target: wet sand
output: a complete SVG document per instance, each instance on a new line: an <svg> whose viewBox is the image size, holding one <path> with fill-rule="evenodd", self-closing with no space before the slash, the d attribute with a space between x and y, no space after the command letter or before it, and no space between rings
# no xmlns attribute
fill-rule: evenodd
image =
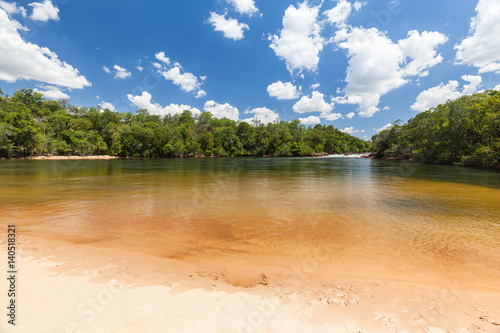
<svg viewBox="0 0 500 333"><path fill-rule="evenodd" d="M226 266L222 258L219 262L185 261L158 257L100 245L76 244L59 240L19 235L18 326L14 329L4 321L0 323L1 332L189 332L483 332L500 333L499 285L470 286L458 280L401 277L392 279L386 276L349 276L318 271L314 264L305 262L295 267L264 266L245 263L245 270L239 270L235 264ZM6 257L4 234L0 234L1 257ZM2 280L1 288L6 289L6 282ZM4 294L1 302L6 303Z"/></svg>
<svg viewBox="0 0 500 333"><path fill-rule="evenodd" d="M97 160L101 159L105 160L112 159L116 159L121 158L117 156L101 155L100 155L78 156L34 156L30 157L14 158L17 159L40 160Z"/></svg>

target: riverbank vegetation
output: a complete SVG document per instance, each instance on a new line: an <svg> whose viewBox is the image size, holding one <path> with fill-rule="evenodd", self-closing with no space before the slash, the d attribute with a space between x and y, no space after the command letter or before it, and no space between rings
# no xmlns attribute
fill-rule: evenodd
<svg viewBox="0 0 500 333"><path fill-rule="evenodd" d="M500 91L491 90L484 92L462 97L430 109L419 114L402 126L398 120L393 126L372 137L371 150L377 158L386 158L404 160L411 160L423 163L450 164L488 168L500 168Z"/></svg>
<svg viewBox="0 0 500 333"><path fill-rule="evenodd" d="M290 122L282 121L270 124L238 122L227 119L216 119L208 111L194 117L190 111L185 111L181 114L161 116L149 114L146 110L139 110L135 113L121 113L95 108L78 107L69 105L65 100L43 100L42 95L30 89L20 89L11 96L4 96L0 89L0 156L5 158L48 155L103 155L137 157L235 156L310 156L316 153L342 153L367 151L370 143L340 131L332 126L317 125L313 127L306 127L296 120Z"/></svg>

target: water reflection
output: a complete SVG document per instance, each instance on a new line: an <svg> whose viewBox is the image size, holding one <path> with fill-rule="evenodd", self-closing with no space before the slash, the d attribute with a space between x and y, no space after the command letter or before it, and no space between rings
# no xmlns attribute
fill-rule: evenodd
<svg viewBox="0 0 500 333"><path fill-rule="evenodd" d="M333 271L360 271L364 273L451 276L466 274L467 278L496 280L500 274L500 173L445 166L422 166L413 164L363 159L330 158L324 159L302 158L259 159L253 158L156 160L0 161L0 221L5 224L14 222L22 226L26 232L47 237L65 238L75 242L94 242L104 246L122 246L161 256L188 259L226 256L234 259L269 264L293 264L310 255L326 269Z"/></svg>

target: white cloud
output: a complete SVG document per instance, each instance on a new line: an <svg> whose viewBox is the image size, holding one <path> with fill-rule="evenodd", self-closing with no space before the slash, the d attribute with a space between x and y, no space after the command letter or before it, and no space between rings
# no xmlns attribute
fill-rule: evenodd
<svg viewBox="0 0 500 333"><path fill-rule="evenodd" d="M198 90L196 94L195 98L200 98L206 96L206 92L203 90Z"/></svg>
<svg viewBox="0 0 500 333"><path fill-rule="evenodd" d="M272 97L276 97L279 100L288 100L297 99L300 95L301 86L298 88L290 82L283 83L282 81L277 81L277 82L270 84L267 88L268 95Z"/></svg>
<svg viewBox="0 0 500 333"><path fill-rule="evenodd" d="M239 110L235 107L232 106L227 103L223 104L220 104L212 100L210 100L206 102L204 106L204 110L211 113L214 117L222 119L223 118L232 119L230 120L238 121L239 119Z"/></svg>
<svg viewBox="0 0 500 333"><path fill-rule="evenodd" d="M275 112L267 108L263 107L259 108L253 108L255 109L245 111L245 114L254 114L254 117L241 120L252 125L254 120L258 120L261 124L267 125L268 123L272 123L276 121L279 121L279 115Z"/></svg>
<svg viewBox="0 0 500 333"><path fill-rule="evenodd" d="M51 0L46 0L43 2L38 2L30 3L29 6L33 7L33 11L29 18L34 20L46 22L50 20L58 21L59 19L58 15L59 9L52 4Z"/></svg>
<svg viewBox="0 0 500 333"><path fill-rule="evenodd" d="M354 130L354 127L350 126L352 127L345 127L345 128L340 130L341 132L349 134L359 133L361 131L357 130Z"/></svg>
<svg viewBox="0 0 500 333"><path fill-rule="evenodd" d="M500 91L500 85L496 85L498 86L495 86L494 90L496 90Z"/></svg>
<svg viewBox="0 0 500 333"><path fill-rule="evenodd" d="M364 2L362 2L356 1L353 6L353 7L357 12L360 11L363 6L367 4Z"/></svg>
<svg viewBox="0 0 500 333"><path fill-rule="evenodd" d="M49 85L45 85L41 84L36 86L42 90L35 88L34 91L43 94L44 97L50 99L68 99L71 97L62 91L60 87L53 86Z"/></svg>
<svg viewBox="0 0 500 333"><path fill-rule="evenodd" d="M197 108L182 104L180 105L172 103L171 104L163 108L163 114L161 115L169 114L171 115L180 114L184 111L188 110L191 111L193 116L201 115L201 111Z"/></svg>
<svg viewBox="0 0 500 333"><path fill-rule="evenodd" d="M18 7L16 3L15 2L13 3L7 2L0 0L0 8L6 11L9 15L16 14L20 13L23 17L26 17L27 15L25 8L21 6Z"/></svg>
<svg viewBox="0 0 500 333"><path fill-rule="evenodd" d="M374 128L373 130L377 131L375 132L380 132L382 131L390 128L393 127L393 124L389 123L387 124L381 128L377 129Z"/></svg>
<svg viewBox="0 0 500 333"><path fill-rule="evenodd" d="M145 69L141 66L137 66L137 68L136 66L137 70L139 70L141 72Z"/></svg>
<svg viewBox="0 0 500 333"><path fill-rule="evenodd" d="M78 70L65 62L60 61L56 54L45 47L41 47L24 40L17 30L28 30L14 20L10 20L6 12L0 8L0 53L1 57L0 66L0 79L9 82L14 82L19 79L34 80L60 86L79 89L91 85L84 76L81 75Z"/></svg>
<svg viewBox="0 0 500 333"><path fill-rule="evenodd" d="M329 113L333 108L333 103L331 104L324 101L324 96L321 92L314 91L310 97L304 96L292 107L294 112L298 113L317 112Z"/></svg>
<svg viewBox="0 0 500 333"><path fill-rule="evenodd" d="M180 67L173 67L167 71L163 71L162 74L165 79L170 80L175 84L179 86L183 91L190 92L197 89L201 85L197 77L191 73L187 72L180 74Z"/></svg>
<svg viewBox="0 0 500 333"><path fill-rule="evenodd" d="M131 76L133 74L126 69L117 65L116 65L112 68L114 68L116 72L114 77L117 78L124 79Z"/></svg>
<svg viewBox="0 0 500 333"><path fill-rule="evenodd" d="M356 115L354 114L356 113L352 112L348 114L345 116L349 119L351 119Z"/></svg>
<svg viewBox="0 0 500 333"><path fill-rule="evenodd" d="M102 66L102 69L107 73L111 73L111 71L108 67L104 66Z"/></svg>
<svg viewBox="0 0 500 333"><path fill-rule="evenodd" d="M480 76L463 75L462 79L470 83L464 86L462 91L458 91L459 85L458 81L450 80L446 85L442 83L439 85L423 91L417 96L416 101L411 107L411 109L420 112L425 111L440 104L442 104L450 100L454 100L464 95L473 93L477 91L477 87L481 84L482 80Z"/></svg>
<svg viewBox="0 0 500 333"><path fill-rule="evenodd" d="M462 93L463 95L467 95L475 93L477 89L482 82L482 80L481 76L468 75L464 75L463 77L462 75L461 79L470 83L466 85L464 85Z"/></svg>
<svg viewBox="0 0 500 333"><path fill-rule="evenodd" d="M188 72L181 73L182 67L180 63L176 62L171 62L170 58L166 57L165 52L160 52L155 54L155 58L162 62L164 65L159 63L153 62L153 65L164 78L171 81L176 85L177 85L184 91L189 92L193 92L197 90L196 98L202 97L206 95L206 91L199 89L206 77L204 76L198 77L192 73ZM166 67L172 63L174 66L170 68Z"/></svg>
<svg viewBox="0 0 500 333"><path fill-rule="evenodd" d="M382 109L385 111L390 110L390 107L388 106L386 106Z"/></svg>
<svg viewBox="0 0 500 333"><path fill-rule="evenodd" d="M292 76L295 70L300 74L303 70L316 71L319 61L319 53L323 50L324 39L320 36L321 28L317 21L319 10L319 6L315 7L310 7L306 1L298 5L298 9L291 4L286 10L282 22L283 28L280 32L280 36L273 35L269 37L271 44L270 46L278 57L285 60L287 68Z"/></svg>
<svg viewBox="0 0 500 333"><path fill-rule="evenodd" d="M338 113L324 112L322 112L319 117L326 120L330 121L334 121L342 118L343 117L342 114Z"/></svg>
<svg viewBox="0 0 500 333"><path fill-rule="evenodd" d="M445 102L448 100L453 100L460 97L461 93L457 90L459 86L458 82L454 80L450 80L446 85L442 83L439 86L433 87L422 92L417 96L416 101L410 108L416 111L425 111L432 107L436 106Z"/></svg>
<svg viewBox="0 0 500 333"><path fill-rule="evenodd" d="M255 5L255 4L254 0L226 0L231 4L232 4L236 11L240 13L241 14L243 14L251 16L256 13L258 12L258 8Z"/></svg>
<svg viewBox="0 0 500 333"><path fill-rule="evenodd" d="M162 116L179 114L186 110L190 110L194 115L198 115L202 113L199 109L186 105L171 104L165 107L160 106L158 103L151 103L152 96L147 91L143 91L142 95L135 96L128 94L127 96L130 102L131 102L139 108L148 110L149 113Z"/></svg>
<svg viewBox="0 0 500 333"><path fill-rule="evenodd" d="M315 125L320 123L321 121L319 117L315 116L310 116L306 118L299 118L300 123L304 124L305 125Z"/></svg>
<svg viewBox="0 0 500 333"><path fill-rule="evenodd" d="M324 15L328 16L327 17L327 21L331 24L335 24L338 26L343 26L350 15L352 10L352 6L351 3L345 0L339 0L336 6L336 7L333 8L324 12Z"/></svg>
<svg viewBox="0 0 500 333"><path fill-rule="evenodd" d="M498 43L498 37L500 34L500 1L496 0L479 0L476 9L477 15L472 18L470 28L470 36L466 38L459 44L455 45L456 53L456 62L459 64L471 65L479 68L479 73L495 72L500 72L500 43Z"/></svg>
<svg viewBox="0 0 500 333"><path fill-rule="evenodd" d="M214 12L210 12L210 17L207 22L213 26L215 31L223 32L224 36L231 39L235 40L239 40L243 38L245 29L249 30L249 26L246 24L238 22L236 19L230 18L226 18L226 12L224 15L220 15Z"/></svg>
<svg viewBox="0 0 500 333"><path fill-rule="evenodd" d="M155 58L160 61L168 65L170 64L170 58L166 57L165 53L163 52L159 52L155 54Z"/></svg>
<svg viewBox="0 0 500 333"><path fill-rule="evenodd" d="M380 109L378 105L381 97L389 92L406 84L409 76L426 76L429 68L442 61L442 56L436 52L436 48L447 41L446 36L437 32L425 32L421 34L416 31L410 31L407 37L395 44L381 32L374 28L367 29L363 28L345 28L338 31L335 37L335 41L339 47L347 50L349 58L346 80L347 84L344 90L345 96L332 99L339 103L358 104L358 114L363 117L370 117Z"/></svg>
<svg viewBox="0 0 500 333"><path fill-rule="evenodd" d="M116 112L116 110L113 104L112 104L108 102L102 101L100 104L100 109L103 110L107 109L113 112Z"/></svg>
<svg viewBox="0 0 500 333"><path fill-rule="evenodd" d="M310 87L314 90L315 90L320 87L320 83L314 83L316 84L312 84Z"/></svg>
<svg viewBox="0 0 500 333"><path fill-rule="evenodd" d="M441 33L435 32L429 32L425 31L421 34L417 31L409 31L407 38L399 41L398 43L402 51L402 57L412 59L403 70L403 76L428 76L428 69L443 61L443 57L436 52L435 48L447 41L447 37Z"/></svg>

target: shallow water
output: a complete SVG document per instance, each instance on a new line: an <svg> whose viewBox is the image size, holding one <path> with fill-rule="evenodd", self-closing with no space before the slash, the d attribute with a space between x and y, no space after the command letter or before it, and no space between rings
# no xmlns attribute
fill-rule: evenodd
<svg viewBox="0 0 500 333"><path fill-rule="evenodd" d="M21 233L107 247L125 248L158 256L190 261L216 261L227 264L298 267L304 265L329 274L351 274L371 276L422 276L465 279L472 282L500 284L500 173L459 167L419 165L366 159L334 157L330 158L281 158L269 159L247 158L135 160L33 160L0 161L0 221L2 225L16 224Z"/></svg>

